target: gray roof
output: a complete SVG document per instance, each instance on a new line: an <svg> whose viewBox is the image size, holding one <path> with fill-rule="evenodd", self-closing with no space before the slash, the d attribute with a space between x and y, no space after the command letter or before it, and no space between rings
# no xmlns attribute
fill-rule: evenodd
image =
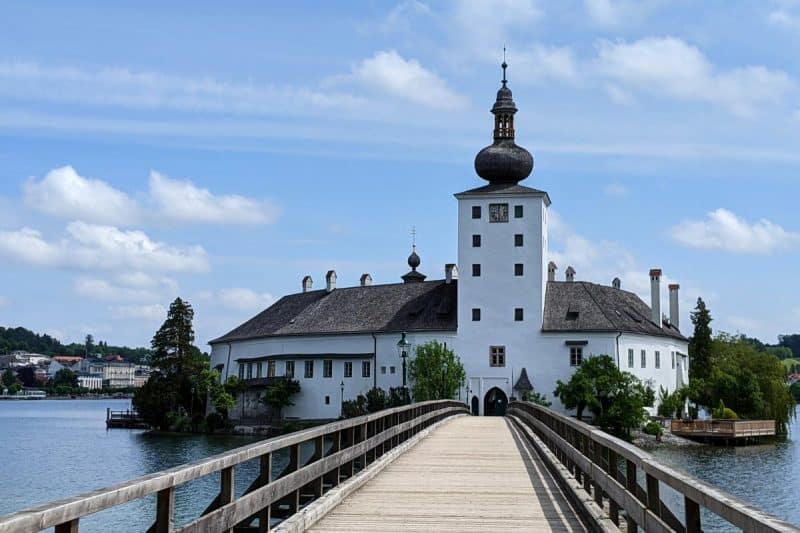
<svg viewBox="0 0 800 533"><path fill-rule="evenodd" d="M455 195L456 197L469 196L478 196L488 194L511 195L528 195L545 196L547 205L551 203L548 193L544 191L518 184L502 183L497 184L489 184L462 192Z"/></svg>
<svg viewBox="0 0 800 533"><path fill-rule="evenodd" d="M526 391L532 391L533 387L528 377L526 369L523 367L520 375L516 383L513 388L513 390Z"/></svg>
<svg viewBox="0 0 800 533"><path fill-rule="evenodd" d="M589 332L596 331L619 332L658 336L665 336L684 341L688 340L676 328L664 320L662 329L651 321L651 308L632 292L592 283L579 281L569 282L549 281L547 285L542 332Z"/></svg>
<svg viewBox="0 0 800 533"><path fill-rule="evenodd" d="M414 283L404 283L338 288L329 293L325 290L319 290L285 296L267 309L223 336L213 340L209 344L253 338L298 335L328 335L332 334L429 331L455 331L457 327L457 280L448 284L443 280Z"/></svg>

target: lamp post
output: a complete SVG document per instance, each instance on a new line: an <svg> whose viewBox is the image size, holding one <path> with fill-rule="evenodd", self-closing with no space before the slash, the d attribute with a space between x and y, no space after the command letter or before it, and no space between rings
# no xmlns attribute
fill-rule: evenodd
<svg viewBox="0 0 800 533"><path fill-rule="evenodd" d="M447 370L448 368L446 360L442 366L442 373L441 390L440 399L447 399L446 388L447 388L446 383Z"/></svg>
<svg viewBox="0 0 800 533"><path fill-rule="evenodd" d="M345 383L342 381L340 385L341 398L340 403L340 418L344 417L343 416L343 398Z"/></svg>
<svg viewBox="0 0 800 533"><path fill-rule="evenodd" d="M405 399L408 398L407 387L407 363L406 361L411 345L406 336L406 332L402 332L401 338L397 345L398 354L402 359L402 383Z"/></svg>

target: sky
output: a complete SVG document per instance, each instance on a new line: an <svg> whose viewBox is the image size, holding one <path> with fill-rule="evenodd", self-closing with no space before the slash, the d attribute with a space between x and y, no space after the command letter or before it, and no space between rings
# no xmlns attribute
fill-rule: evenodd
<svg viewBox="0 0 800 533"><path fill-rule="evenodd" d="M473 170L474 154L491 141L491 107L499 84L503 47L507 47L508 78L517 106L516 141L534 154L535 172L522 184L547 191L552 200L550 257L562 272L572 264L579 279L607 284L615 277L649 302L649 268L662 268L667 283L681 283L682 330L691 333L688 314L699 296L709 304L716 329L775 341L778 334L800 331L800 217L796 208L800 189L800 2L572 0L296 2L75 2L2 2L0 18L0 324L50 333L64 342L80 341L89 333L112 344L147 345L177 295L193 304L198 346L220 336L286 294L297 292L306 274L321 288L327 269L337 270L339 286L355 285L366 271L379 283L396 283L405 271L414 226L423 271L432 279L443 278L444 263L456 261L456 201L452 194L483 184Z"/></svg>

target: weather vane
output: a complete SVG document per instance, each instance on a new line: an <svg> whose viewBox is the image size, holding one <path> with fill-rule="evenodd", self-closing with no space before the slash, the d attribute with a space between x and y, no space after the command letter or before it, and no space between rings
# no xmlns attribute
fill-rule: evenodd
<svg viewBox="0 0 800 533"><path fill-rule="evenodd" d="M412 226L411 232L412 240L412 247L414 247L415 249L416 243L416 234L417 234L415 226Z"/></svg>

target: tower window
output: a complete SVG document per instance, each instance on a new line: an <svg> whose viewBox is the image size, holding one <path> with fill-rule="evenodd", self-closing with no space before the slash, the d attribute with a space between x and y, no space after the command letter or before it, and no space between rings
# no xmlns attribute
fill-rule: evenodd
<svg viewBox="0 0 800 533"><path fill-rule="evenodd" d="M472 246L475 247L481 247L481 235L479 234L474 234L476 235L472 235Z"/></svg>
<svg viewBox="0 0 800 533"><path fill-rule="evenodd" d="M524 268L522 263L518 263L514 265L514 275L517 276L523 276L523 272Z"/></svg>
<svg viewBox="0 0 800 533"><path fill-rule="evenodd" d="M633 368L634 366L634 349L629 349L628 352L628 368Z"/></svg>
<svg viewBox="0 0 800 533"><path fill-rule="evenodd" d="M514 217L517 218L523 218L523 206L521 205L515 205L514 208Z"/></svg>
<svg viewBox="0 0 800 533"><path fill-rule="evenodd" d="M325 404L328 405L330 404L330 396L326 395L325 398Z"/></svg>
<svg viewBox="0 0 800 533"><path fill-rule="evenodd" d="M475 219L479 219L482 217L481 210L481 206L472 206L472 218Z"/></svg>
<svg viewBox="0 0 800 533"><path fill-rule="evenodd" d="M381 374L384 375L386 374L386 366L381 366Z"/></svg>
<svg viewBox="0 0 800 533"><path fill-rule="evenodd" d="M479 308L473 308L472 311L472 321L480 321L481 319L481 309Z"/></svg>
<svg viewBox="0 0 800 533"><path fill-rule="evenodd" d="M295 365L294 361L286 361L285 366L285 376L293 379L295 370Z"/></svg>
<svg viewBox="0 0 800 533"><path fill-rule="evenodd" d="M641 350L641 368L646 368L646 350Z"/></svg>
<svg viewBox="0 0 800 533"><path fill-rule="evenodd" d="M480 277L481 275L481 265L479 264L473 264L472 267L472 276L475 277Z"/></svg>
<svg viewBox="0 0 800 533"><path fill-rule="evenodd" d="M331 378L332 376L333 361L331 360L324 360L323 363L323 377L327 378Z"/></svg>
<svg viewBox="0 0 800 533"><path fill-rule="evenodd" d="M308 379L313 378L314 374L314 362L313 360L311 361L305 361L304 372L304 378Z"/></svg>
<svg viewBox="0 0 800 533"><path fill-rule="evenodd" d="M570 346L570 366L580 366L582 362L582 346Z"/></svg>
<svg viewBox="0 0 800 533"><path fill-rule="evenodd" d="M363 361L362 364L362 377L370 377L371 373L371 363L368 361Z"/></svg>
<svg viewBox="0 0 800 533"><path fill-rule="evenodd" d="M515 321L523 321L523 317L524 313L523 308L515 308L514 313L514 317Z"/></svg>
<svg viewBox="0 0 800 533"><path fill-rule="evenodd" d="M660 351L655 351L655 368L658 369L660 368Z"/></svg>
<svg viewBox="0 0 800 533"><path fill-rule="evenodd" d="M514 243L515 247L522 247L523 245L523 235L521 234L515 234L514 237Z"/></svg>
<svg viewBox="0 0 800 533"><path fill-rule="evenodd" d="M490 367L505 367L505 346L490 346Z"/></svg>
<svg viewBox="0 0 800 533"><path fill-rule="evenodd" d="M344 377L346 378L350 378L352 377L353 367L353 363L351 362L345 362L344 365Z"/></svg>

